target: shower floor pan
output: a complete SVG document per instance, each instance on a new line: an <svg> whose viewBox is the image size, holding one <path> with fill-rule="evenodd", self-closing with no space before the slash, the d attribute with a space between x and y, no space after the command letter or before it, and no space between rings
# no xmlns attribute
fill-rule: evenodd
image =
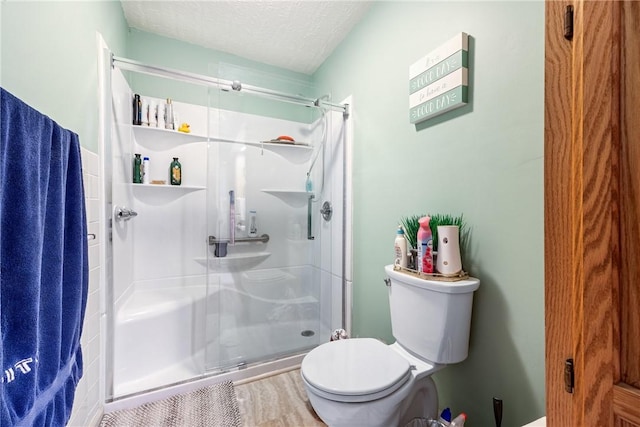
<svg viewBox="0 0 640 427"><path fill-rule="evenodd" d="M255 363L305 351L328 339L329 328L319 332L318 301L310 296L293 296L289 299L270 300L263 295L257 295L223 286L209 296L209 307L221 307L222 313L207 313L206 289L204 285L185 288L168 288L153 290L134 290L118 310L115 328L114 394L116 398L208 375L213 371L223 371L239 365ZM246 312L243 316L232 307L244 307Z"/></svg>

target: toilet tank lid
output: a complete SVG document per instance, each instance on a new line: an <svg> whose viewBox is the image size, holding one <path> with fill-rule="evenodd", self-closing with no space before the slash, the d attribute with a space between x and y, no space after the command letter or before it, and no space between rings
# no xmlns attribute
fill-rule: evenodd
<svg viewBox="0 0 640 427"><path fill-rule="evenodd" d="M477 290L480 284L479 279L471 277L467 279L458 281L446 281L428 280L417 277L395 270L393 265L387 265L385 268L385 272L390 279L403 283L437 292L453 294L469 293Z"/></svg>
<svg viewBox="0 0 640 427"><path fill-rule="evenodd" d="M410 365L408 361L384 343L372 338L355 338L335 341L321 345L310 352L305 356L301 366L301 372L307 382L316 388L328 393L339 395L368 395L399 386L405 382L410 375Z"/></svg>

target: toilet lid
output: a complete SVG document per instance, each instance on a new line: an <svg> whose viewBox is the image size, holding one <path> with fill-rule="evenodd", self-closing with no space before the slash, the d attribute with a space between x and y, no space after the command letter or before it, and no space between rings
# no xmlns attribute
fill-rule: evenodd
<svg viewBox="0 0 640 427"><path fill-rule="evenodd" d="M398 389L410 376L411 367L408 361L396 352L378 340L367 338L339 340L321 345L307 354L303 360L301 367L301 372L305 380L313 387L326 393L345 396L359 396L375 394L375 398L381 398Z"/></svg>

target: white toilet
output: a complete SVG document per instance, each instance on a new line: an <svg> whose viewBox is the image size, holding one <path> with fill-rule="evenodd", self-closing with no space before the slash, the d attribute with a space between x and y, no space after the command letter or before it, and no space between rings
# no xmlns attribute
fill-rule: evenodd
<svg viewBox="0 0 640 427"><path fill-rule="evenodd" d="M461 362L467 357L473 294L479 286L479 280L474 278L455 282L425 280L393 270L393 265L385 266L389 295L392 329L396 342L390 346L369 337L334 341L323 344L309 352L302 361L301 374L310 403L320 418L331 427L350 426L403 426L416 417L437 417L438 403L437 391L431 375L448 364Z"/></svg>

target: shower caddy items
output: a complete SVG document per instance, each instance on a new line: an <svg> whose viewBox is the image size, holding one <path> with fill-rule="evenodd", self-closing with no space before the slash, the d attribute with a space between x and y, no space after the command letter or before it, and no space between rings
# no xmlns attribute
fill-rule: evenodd
<svg viewBox="0 0 640 427"><path fill-rule="evenodd" d="M132 182L135 184L164 184L167 182L163 180L151 180L150 173L150 159L147 155L143 159L141 154L135 153L133 161L133 177ZM171 185L180 186L182 182L182 167L178 157L173 157L173 161L169 164L169 181Z"/></svg>
<svg viewBox="0 0 640 427"><path fill-rule="evenodd" d="M170 130L175 130L186 133L190 133L190 125L187 123L180 123L171 98L166 98L166 103L160 103L156 105L154 102L142 97L138 94L134 94L133 100L132 121L132 125L153 127Z"/></svg>

